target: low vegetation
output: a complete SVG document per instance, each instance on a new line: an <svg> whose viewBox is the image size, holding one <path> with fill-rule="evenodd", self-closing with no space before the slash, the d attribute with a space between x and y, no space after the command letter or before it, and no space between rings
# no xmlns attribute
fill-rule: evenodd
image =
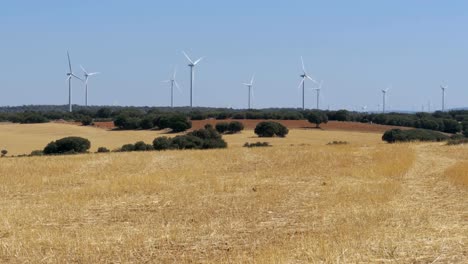
<svg viewBox="0 0 468 264"><path fill-rule="evenodd" d="M382 137L382 141L383 140L389 143L403 142L422 141L434 141L436 142L448 140L450 137L441 133L434 131L422 129L411 129L409 130L393 129L390 130L386 131Z"/></svg>
<svg viewBox="0 0 468 264"><path fill-rule="evenodd" d="M84 138L78 137L67 137L51 142L44 148L43 153L47 155L62 154L86 153L91 146L90 140Z"/></svg>
<svg viewBox="0 0 468 264"><path fill-rule="evenodd" d="M316 128L319 128L321 123L328 123L328 117L326 113L322 111L311 111L313 112L309 112L306 116L308 121L316 125Z"/></svg>
<svg viewBox="0 0 468 264"><path fill-rule="evenodd" d="M329 145L346 145L350 143L346 141L332 141L326 144Z"/></svg>
<svg viewBox="0 0 468 264"><path fill-rule="evenodd" d="M5 157L8 153L8 151L4 149L0 151L1 155L1 157Z"/></svg>
<svg viewBox="0 0 468 264"><path fill-rule="evenodd" d="M241 122L237 121L232 121L230 122L220 122L215 125L216 131L219 133L224 134L222 133L232 134L240 132L244 129L244 125Z"/></svg>
<svg viewBox="0 0 468 264"><path fill-rule="evenodd" d="M244 147L250 148L255 147L271 147L271 146L269 142L260 142L250 143L246 142L244 145Z"/></svg>
<svg viewBox="0 0 468 264"><path fill-rule="evenodd" d="M287 128L283 125L281 123L270 121L266 121L258 123L254 131L259 137L276 137L274 136L281 137L285 137L289 132L288 128Z"/></svg>
<svg viewBox="0 0 468 264"><path fill-rule="evenodd" d="M185 135L180 135L173 138L164 137L160 137L156 138L153 142L153 148L156 150L183 149L203 149L226 148L228 144L223 140L221 135L214 129L209 127L203 129L195 130Z"/></svg>

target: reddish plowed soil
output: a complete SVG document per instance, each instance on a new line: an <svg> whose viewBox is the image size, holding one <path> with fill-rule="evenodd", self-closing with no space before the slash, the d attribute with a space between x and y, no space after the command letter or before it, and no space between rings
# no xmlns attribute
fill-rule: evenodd
<svg viewBox="0 0 468 264"><path fill-rule="evenodd" d="M370 132L381 133L393 128L407 129L409 128L392 126L374 124L354 122L329 121L327 124L322 124L321 127L324 130L336 130L347 131L366 132ZM315 125L310 123L305 120L253 120L249 119L247 120L234 120L243 123L246 129L254 129L256 125L260 122L265 121L273 121L281 123L290 129L304 129L315 128ZM203 128L206 124L210 124L214 126L219 122L228 122L233 121L229 119L225 120L220 120L210 119L208 120L196 120L192 121L192 129L196 129ZM111 129L115 128L113 122L94 122L94 127L105 129ZM78 122L70 123L69 121L68 125L69 124L82 125Z"/></svg>
<svg viewBox="0 0 468 264"><path fill-rule="evenodd" d="M391 126L354 122L329 121L327 124L322 124L320 127L325 130L340 130L349 131L370 132L374 132L378 133L386 131L393 128L407 129L407 128ZM235 120L243 123L246 129L254 129L256 125L260 122L265 121L273 121L278 122L284 125L290 129L298 129L315 128L315 125L310 123L306 120L252 120ZM209 120L196 120L192 121L192 129L196 129L203 128L206 124L210 124L214 126L217 122L228 122L233 120L217 120L211 119Z"/></svg>

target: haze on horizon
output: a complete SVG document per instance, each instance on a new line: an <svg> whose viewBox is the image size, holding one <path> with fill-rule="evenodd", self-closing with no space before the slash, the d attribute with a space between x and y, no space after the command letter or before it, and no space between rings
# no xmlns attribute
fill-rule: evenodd
<svg viewBox="0 0 468 264"><path fill-rule="evenodd" d="M322 108L359 110L365 104L370 111L375 111L382 98L380 90L392 85L387 101L387 109L418 111L430 101L433 111L441 108L440 84L445 81L449 87L446 97L446 108L467 107L466 70L468 66L468 35L466 31L468 2L459 0L449 1L374 1L368 0L346 1L232 1L122 1L20 1L3 2L0 11L0 32L2 36L0 47L0 106L35 104L67 104L68 88L66 81L67 64L66 51L70 51L74 72L81 75L80 64L90 71L103 72L90 81L90 105L128 105L169 106L170 88L161 81L169 78L176 64L178 70L177 79L184 93L175 93L175 106L189 105L189 69L182 53L183 49L193 57L207 56L195 70L194 106L247 108L247 88L241 84L250 80L252 74L256 73L254 108L301 106L301 95L298 88L301 71L300 55L304 57L308 72L319 80L324 80L321 102ZM84 104L84 86L74 80L74 104ZM307 90L306 95L306 108L315 107L315 91Z"/></svg>

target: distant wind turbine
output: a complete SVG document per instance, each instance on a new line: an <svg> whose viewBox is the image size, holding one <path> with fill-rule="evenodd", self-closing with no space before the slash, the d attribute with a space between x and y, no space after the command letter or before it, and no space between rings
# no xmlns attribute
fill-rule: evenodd
<svg viewBox="0 0 468 264"><path fill-rule="evenodd" d="M189 62L188 66L189 66L191 71L190 74L190 106L192 109L193 105L193 91L194 77L195 71L194 73L194 68L204 57L199 58L198 60L194 61L183 51L182 53L183 53L186 58Z"/></svg>
<svg viewBox="0 0 468 264"><path fill-rule="evenodd" d="M302 85L302 109L305 110L305 83L306 79L308 79L315 83L317 83L317 81L316 81L309 76L306 71L304 61L302 56L301 55L301 59L303 74L300 75L300 76L302 79L298 87L299 89Z"/></svg>
<svg viewBox="0 0 468 264"><path fill-rule="evenodd" d="M316 109L319 110L319 104L320 92L322 88L323 82L323 80L322 80L317 88L314 88L314 91L315 89L317 93L316 96Z"/></svg>
<svg viewBox="0 0 468 264"><path fill-rule="evenodd" d="M441 86L442 94L442 111L445 111L445 93L447 88L448 90L448 86L446 85L441 85L440 88Z"/></svg>
<svg viewBox="0 0 468 264"><path fill-rule="evenodd" d="M100 72L95 72L89 73L85 70L83 66L80 65L81 68L84 74L85 80L84 79L85 85L85 106L88 106L88 81L90 76L94 76L95 75L100 74Z"/></svg>
<svg viewBox="0 0 468 264"><path fill-rule="evenodd" d="M383 98L382 113L385 113L386 109L386 97L387 93L390 89L390 87L389 87L385 89L383 89L381 90L383 94Z"/></svg>
<svg viewBox="0 0 468 264"><path fill-rule="evenodd" d="M174 87L175 87L181 92L180 88L176 80L176 68L174 68L174 72L170 80L161 81L165 83L170 83L171 85L171 108L175 107L174 106Z"/></svg>
<svg viewBox="0 0 468 264"><path fill-rule="evenodd" d="M68 77L67 78L69 89L69 112L72 112L72 77L74 77L82 81L83 81L82 79L78 77L73 73L72 68L69 52L67 51L68 62L69 66L69 71L67 74Z"/></svg>
<svg viewBox="0 0 468 264"><path fill-rule="evenodd" d="M250 83L244 83L242 84L248 87L248 109L251 109L251 98L253 85L255 74L254 74L251 79Z"/></svg>

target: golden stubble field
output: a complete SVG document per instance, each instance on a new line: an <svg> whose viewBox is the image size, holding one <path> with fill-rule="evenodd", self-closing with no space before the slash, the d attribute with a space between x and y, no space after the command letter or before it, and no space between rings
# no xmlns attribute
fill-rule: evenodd
<svg viewBox="0 0 468 264"><path fill-rule="evenodd" d="M259 141L251 131L225 136L230 148L221 150L94 154L56 157L0 158L0 263L295 263L384 262L407 263L463 263L468 261L468 191L467 187L468 147L426 143L388 145L381 142L379 134L304 130L292 130L286 139L267 139L274 147L253 149L241 148L242 143ZM41 148L50 141L69 134L90 138L94 148L101 146L112 148L140 140L150 143L158 132L117 132L55 124L27 127L0 126L0 143L8 146L10 153L18 154ZM331 140L346 140L352 144L341 146L326 146Z"/></svg>

